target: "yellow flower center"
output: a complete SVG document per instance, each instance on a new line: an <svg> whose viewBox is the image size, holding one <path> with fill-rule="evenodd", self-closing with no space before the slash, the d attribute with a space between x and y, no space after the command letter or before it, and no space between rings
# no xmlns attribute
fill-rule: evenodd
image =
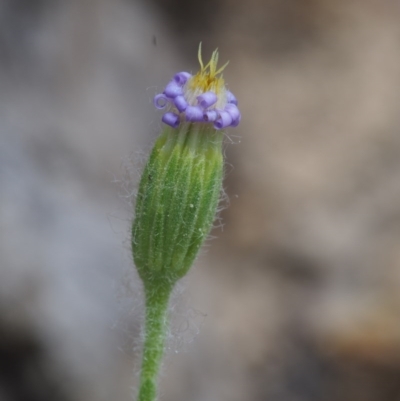
<svg viewBox="0 0 400 401"><path fill-rule="evenodd" d="M205 67L202 60L201 49L201 44L200 42L198 53L198 58L201 70L189 80L187 85L189 90L196 93L203 92L212 91L218 96L225 96L225 83L223 77L221 73L228 64L229 62L225 63L221 68L217 69L218 59L219 55L217 49L213 52L210 60Z"/></svg>

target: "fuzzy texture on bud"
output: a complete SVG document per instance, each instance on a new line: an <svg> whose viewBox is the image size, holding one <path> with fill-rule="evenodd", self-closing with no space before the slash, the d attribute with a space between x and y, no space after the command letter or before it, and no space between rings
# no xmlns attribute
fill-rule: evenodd
<svg viewBox="0 0 400 401"><path fill-rule="evenodd" d="M178 131L168 127L158 139L143 173L137 198L136 217L132 233L132 246L135 263L141 278L145 283L152 281L160 281L174 282L186 274L211 228L214 218L221 190L223 170L222 143L222 134L210 127L187 123L182 125Z"/></svg>

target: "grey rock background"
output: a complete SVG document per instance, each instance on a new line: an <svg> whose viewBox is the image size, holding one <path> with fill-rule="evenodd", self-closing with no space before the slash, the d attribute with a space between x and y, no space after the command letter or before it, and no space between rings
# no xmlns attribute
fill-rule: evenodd
<svg viewBox="0 0 400 401"><path fill-rule="evenodd" d="M179 0L145 2L121 0L3 1L0 5L0 401L86 400L132 400L139 367L140 324L142 313L141 289L132 268L129 250L130 196L144 157L161 125L151 103L152 95L179 69L196 70L197 43L202 39L206 55L218 46L223 60L231 60L224 77L241 102L243 121L239 129L230 131L226 149L228 164L225 185L230 201L222 214L223 228L217 227L189 277L181 284L172 303L173 324L161 384L161 400L364 400L400 400L400 4L389 0L226 1L196 3Z"/></svg>

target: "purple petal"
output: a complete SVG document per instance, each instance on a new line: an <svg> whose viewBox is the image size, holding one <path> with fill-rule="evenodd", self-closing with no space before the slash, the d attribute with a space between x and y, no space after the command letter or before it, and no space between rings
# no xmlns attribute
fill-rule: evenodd
<svg viewBox="0 0 400 401"><path fill-rule="evenodd" d="M186 119L187 121L196 122L204 121L203 115L203 111L200 107L196 106L188 106L185 111Z"/></svg>
<svg viewBox="0 0 400 401"><path fill-rule="evenodd" d="M165 88L164 93L167 97L171 98L175 98L176 96L181 95L183 94L183 90L181 86L177 84L175 80L173 80L169 82Z"/></svg>
<svg viewBox="0 0 400 401"><path fill-rule="evenodd" d="M168 112L163 115L162 120L164 123L174 128L176 128L178 127L180 122L179 115L176 114L171 112Z"/></svg>
<svg viewBox="0 0 400 401"><path fill-rule="evenodd" d="M233 94L233 93L229 91L228 90L226 94L227 98L227 103L233 104L236 105L238 104L238 102L236 98Z"/></svg>
<svg viewBox="0 0 400 401"><path fill-rule="evenodd" d="M154 97L153 102L156 108L158 109L162 109L168 104L168 100L166 96L163 94L159 94Z"/></svg>
<svg viewBox="0 0 400 401"><path fill-rule="evenodd" d="M175 73L174 79L177 84L181 86L183 86L192 75L190 73L186 72L180 72L176 74Z"/></svg>
<svg viewBox="0 0 400 401"><path fill-rule="evenodd" d="M233 122L234 121L239 118L240 118L240 112L237 106L233 104L229 104L229 103L225 106L224 110L229 113L232 118Z"/></svg>
<svg viewBox="0 0 400 401"><path fill-rule="evenodd" d="M213 122L217 119L219 115L217 111L215 110L209 110L204 113L203 112L203 117L204 121L209 122Z"/></svg>
<svg viewBox="0 0 400 401"><path fill-rule="evenodd" d="M174 98L174 103L179 112L181 112L185 111L188 106L188 104L184 96L180 95Z"/></svg>
<svg viewBox="0 0 400 401"><path fill-rule="evenodd" d="M209 91L197 96L197 98L199 105L205 109L216 103L218 99L217 95L213 92L211 91Z"/></svg>
<svg viewBox="0 0 400 401"><path fill-rule="evenodd" d="M219 117L214 123L214 127L219 130L224 128L228 126L232 123L232 118L229 113L225 111L221 111L220 113L219 111Z"/></svg>

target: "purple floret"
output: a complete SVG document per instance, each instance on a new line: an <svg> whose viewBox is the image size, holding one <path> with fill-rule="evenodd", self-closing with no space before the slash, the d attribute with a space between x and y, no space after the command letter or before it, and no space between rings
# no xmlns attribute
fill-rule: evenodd
<svg viewBox="0 0 400 401"><path fill-rule="evenodd" d="M230 126L234 127L238 126L241 120L241 116L239 113L239 116L234 120L232 122L230 125Z"/></svg>
<svg viewBox="0 0 400 401"><path fill-rule="evenodd" d="M174 104L178 110L180 112L181 112L185 111L188 105L188 104L184 96L180 95L174 98Z"/></svg>
<svg viewBox="0 0 400 401"><path fill-rule="evenodd" d="M227 102L231 104L238 105L238 102L236 98L233 94L232 92L228 91L227 92Z"/></svg>
<svg viewBox="0 0 400 401"><path fill-rule="evenodd" d="M225 128L231 124L232 122L232 118L229 113L225 111L221 111L220 113L219 111L219 116L217 120L214 123L214 127L219 130Z"/></svg>
<svg viewBox="0 0 400 401"><path fill-rule="evenodd" d="M185 111L186 120L188 121L195 122L199 122L204 121L203 115L203 111L200 107L196 106L188 106Z"/></svg>
<svg viewBox="0 0 400 401"><path fill-rule="evenodd" d="M175 73L174 79L177 84L181 86L183 86L192 75L190 73L186 72L180 72L176 74Z"/></svg>
<svg viewBox="0 0 400 401"><path fill-rule="evenodd" d="M157 109L161 109L166 108L164 107L168 104L168 100L167 97L163 94L159 94L155 96L153 102L155 106Z"/></svg>
<svg viewBox="0 0 400 401"><path fill-rule="evenodd" d="M218 99L217 95L213 92L212 91L208 91L198 96L197 97L198 102L201 107L205 109L211 106L216 103Z"/></svg>
<svg viewBox="0 0 400 401"><path fill-rule="evenodd" d="M177 84L178 83L174 80L173 80L169 82L165 88L164 93L167 97L171 98L175 98L176 96L181 95L183 94L183 90L181 86Z"/></svg>
<svg viewBox="0 0 400 401"><path fill-rule="evenodd" d="M215 110L207 110L203 115L203 117L204 121L209 122L214 122L218 117L218 112Z"/></svg>
<svg viewBox="0 0 400 401"><path fill-rule="evenodd" d="M237 106L233 104L227 104L224 110L229 113L232 118L233 121L238 120L236 119L240 118L240 112Z"/></svg>
<svg viewBox="0 0 400 401"><path fill-rule="evenodd" d="M176 128L179 126L180 120L179 115L176 114L171 112L168 112L163 115L162 120L165 124L169 125L174 128Z"/></svg>

